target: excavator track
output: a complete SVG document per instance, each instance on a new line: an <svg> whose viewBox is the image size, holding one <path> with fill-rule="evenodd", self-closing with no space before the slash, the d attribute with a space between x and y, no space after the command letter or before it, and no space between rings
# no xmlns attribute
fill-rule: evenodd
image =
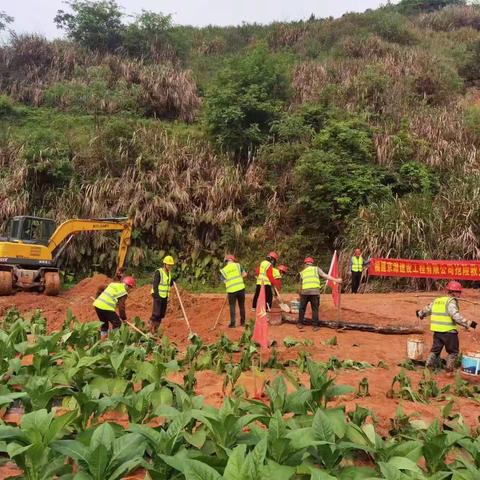
<svg viewBox="0 0 480 480"><path fill-rule="evenodd" d="M44 293L49 296L55 296L59 294L60 288L60 276L58 272L46 272L44 276L45 280L45 286Z"/></svg>
<svg viewBox="0 0 480 480"><path fill-rule="evenodd" d="M0 271L0 295L9 295L13 293L13 277L11 272L9 271Z"/></svg>

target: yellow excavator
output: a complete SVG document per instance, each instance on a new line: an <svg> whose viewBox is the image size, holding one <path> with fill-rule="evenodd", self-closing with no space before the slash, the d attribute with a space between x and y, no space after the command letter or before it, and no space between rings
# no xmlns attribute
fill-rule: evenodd
<svg viewBox="0 0 480 480"><path fill-rule="evenodd" d="M56 222L52 219L30 216L15 216L8 221L6 237L0 237L0 295L10 295L16 290L30 290L39 291L52 296L57 295L60 290L60 277L58 265L58 261L68 244L76 234L83 232L104 231L121 231L117 265L117 271L123 268L129 246L131 242L132 228L132 220L127 218L75 219L68 220L57 226Z"/></svg>

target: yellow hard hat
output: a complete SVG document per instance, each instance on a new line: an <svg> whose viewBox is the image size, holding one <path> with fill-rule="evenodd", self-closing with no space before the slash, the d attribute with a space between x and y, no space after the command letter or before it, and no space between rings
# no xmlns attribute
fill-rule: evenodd
<svg viewBox="0 0 480 480"><path fill-rule="evenodd" d="M167 265L173 265L175 264L174 260L172 256L165 256L163 260L163 263Z"/></svg>

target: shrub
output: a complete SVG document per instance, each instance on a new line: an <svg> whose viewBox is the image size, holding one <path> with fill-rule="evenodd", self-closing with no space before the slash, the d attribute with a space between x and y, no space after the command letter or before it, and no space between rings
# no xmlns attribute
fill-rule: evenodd
<svg viewBox="0 0 480 480"><path fill-rule="evenodd" d="M426 165L420 163L415 161L409 161L400 166L398 173L398 184L395 188L395 193L402 195L408 193L416 193L429 194L434 193L439 183L435 181L435 176Z"/></svg>
<svg viewBox="0 0 480 480"><path fill-rule="evenodd" d="M214 85L207 94L205 114L206 127L215 140L218 146L234 153L237 158L248 156L249 151L256 149L267 136L273 121L279 118L284 102L288 97L289 91L288 80L284 65L278 57L269 54L265 45L261 44L244 57L230 62L228 66L220 72Z"/></svg>
<svg viewBox="0 0 480 480"><path fill-rule="evenodd" d="M457 5L465 5L467 1L463 0L402 0L394 7L400 12L408 15L413 14L433 12L434 11L439 10L448 6Z"/></svg>
<svg viewBox="0 0 480 480"><path fill-rule="evenodd" d="M332 151L328 152L323 150L317 149L304 154L299 160L295 169L297 202L300 208L299 213L306 224L318 227L327 232L334 233L343 220L348 216L354 214L359 206L383 198L390 196L390 189L383 183L385 179L384 173L380 168L369 165L360 164L347 157L343 157Z"/></svg>
<svg viewBox="0 0 480 480"><path fill-rule="evenodd" d="M463 87L463 82L457 71L451 64L436 58L431 58L424 57L421 61L418 72L412 77L412 86L414 93L422 98L427 104L438 105L447 104L451 102L454 95L460 93Z"/></svg>
<svg viewBox="0 0 480 480"><path fill-rule="evenodd" d="M370 129L366 123L360 119L356 118L349 118L351 119L339 120L334 119L327 121L325 126L315 138L313 142L314 147L323 151L335 154L342 160L361 163L373 161L374 155L374 149L372 133Z"/></svg>
<svg viewBox="0 0 480 480"><path fill-rule="evenodd" d="M9 115L13 113L14 111L13 103L9 97L5 95L0 95L0 117Z"/></svg>
<svg viewBox="0 0 480 480"><path fill-rule="evenodd" d="M467 56L466 60L459 70L461 76L467 81L473 83L480 80L480 39L470 44L467 50Z"/></svg>

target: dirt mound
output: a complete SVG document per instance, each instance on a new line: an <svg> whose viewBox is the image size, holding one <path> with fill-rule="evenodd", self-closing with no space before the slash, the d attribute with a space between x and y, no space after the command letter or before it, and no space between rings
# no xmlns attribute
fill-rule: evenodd
<svg viewBox="0 0 480 480"><path fill-rule="evenodd" d="M112 280L104 274L99 274L92 277L86 278L81 281L75 286L65 293L65 298L70 299L76 299L89 297L93 296L94 298L99 288L105 288Z"/></svg>

